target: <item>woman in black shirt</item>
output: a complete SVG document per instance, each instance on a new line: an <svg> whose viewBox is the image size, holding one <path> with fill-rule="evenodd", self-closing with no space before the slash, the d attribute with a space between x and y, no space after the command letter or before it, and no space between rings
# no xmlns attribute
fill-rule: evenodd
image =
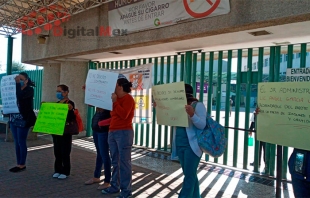
<svg viewBox="0 0 310 198"><path fill-rule="evenodd" d="M54 148L55 162L54 166L55 172L52 178L65 179L70 175L71 165L70 160L70 156L72 145L72 135L68 134L63 134L63 136L56 135L52 135L53 139ZM73 101L71 101L68 97L69 90L68 86L64 85L58 85L57 88L56 96L59 101L57 102L59 103L63 103L68 104L69 110L68 108L68 113L66 121L66 123L69 123L75 121L76 119L74 112L75 105Z"/></svg>
<svg viewBox="0 0 310 198"><path fill-rule="evenodd" d="M18 172L22 171L26 169L27 146L26 142L28 133L30 127L34 126L36 119L35 114L33 110L33 105L34 89L31 87L35 86L35 85L24 71L15 77L16 85L16 89L17 103L20 113L14 113L10 114L10 127L14 140L17 162L17 166L10 169L9 172Z"/></svg>

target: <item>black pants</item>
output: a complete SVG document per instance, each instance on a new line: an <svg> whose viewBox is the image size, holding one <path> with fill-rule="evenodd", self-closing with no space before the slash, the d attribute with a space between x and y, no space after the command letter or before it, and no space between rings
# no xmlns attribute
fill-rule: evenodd
<svg viewBox="0 0 310 198"><path fill-rule="evenodd" d="M71 165L70 162L70 156L72 144L72 135L66 135L62 136L56 135L52 135L53 139L54 149L55 163L54 165L55 173L58 173L63 174L69 176L70 174Z"/></svg>

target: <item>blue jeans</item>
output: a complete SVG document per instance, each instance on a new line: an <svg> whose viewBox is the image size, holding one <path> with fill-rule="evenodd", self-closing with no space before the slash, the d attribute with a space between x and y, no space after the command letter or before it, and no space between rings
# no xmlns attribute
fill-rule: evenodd
<svg viewBox="0 0 310 198"><path fill-rule="evenodd" d="M104 167L104 173L105 177L104 182L110 183L111 177L111 160L109 152L108 136L108 132L99 132L93 131L93 136L94 142L96 149L97 153L96 160L96 165L94 173L94 177L96 178L100 178L101 174L102 166L103 163Z"/></svg>
<svg viewBox="0 0 310 198"><path fill-rule="evenodd" d="M10 128L13 135L15 147L17 163L17 165L25 165L26 161L27 153L27 146L26 142L28 134L29 128L23 127L24 128L14 126L13 124L10 124Z"/></svg>
<svg viewBox="0 0 310 198"><path fill-rule="evenodd" d="M183 183L182 185L182 189L179 195L179 198L200 198L199 181L197 175L197 170L201 157L199 157L194 153L189 145L187 146L177 146L176 149L177 154L183 171L184 177Z"/></svg>
<svg viewBox="0 0 310 198"><path fill-rule="evenodd" d="M130 196L132 193L132 173L131 154L131 150L133 143L133 137L134 135L133 130L118 130L111 132L109 132L109 136L108 140L110 148L111 153L113 170L112 171L112 178L111 183L110 192L117 192L121 188L121 196L126 197Z"/></svg>

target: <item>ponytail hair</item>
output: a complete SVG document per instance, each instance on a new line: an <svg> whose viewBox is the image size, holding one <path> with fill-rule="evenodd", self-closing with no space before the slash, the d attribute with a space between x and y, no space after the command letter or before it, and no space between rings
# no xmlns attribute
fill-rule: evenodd
<svg viewBox="0 0 310 198"><path fill-rule="evenodd" d="M22 72L18 75L21 75L25 77L28 81L27 85L30 86L35 87L35 82L34 82L31 80L26 72Z"/></svg>
<svg viewBox="0 0 310 198"><path fill-rule="evenodd" d="M117 83L118 85L123 87L123 91L127 93L130 93L131 91L132 83L125 78L119 78L117 81Z"/></svg>

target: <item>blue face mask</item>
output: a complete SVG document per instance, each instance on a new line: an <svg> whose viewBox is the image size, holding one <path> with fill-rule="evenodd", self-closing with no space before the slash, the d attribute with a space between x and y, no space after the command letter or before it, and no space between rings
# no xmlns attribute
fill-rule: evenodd
<svg viewBox="0 0 310 198"><path fill-rule="evenodd" d="M65 98L64 97L61 92L57 92L56 95L57 99L61 100Z"/></svg>
<svg viewBox="0 0 310 198"><path fill-rule="evenodd" d="M24 85L24 81L22 80L20 80L21 87L25 86Z"/></svg>

